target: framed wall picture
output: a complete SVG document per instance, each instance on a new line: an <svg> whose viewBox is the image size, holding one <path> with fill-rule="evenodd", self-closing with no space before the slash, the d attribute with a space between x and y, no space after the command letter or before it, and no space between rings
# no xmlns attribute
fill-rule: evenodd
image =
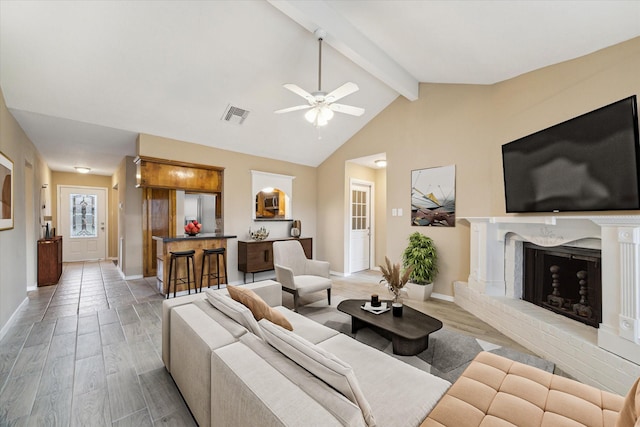
<svg viewBox="0 0 640 427"><path fill-rule="evenodd" d="M438 167L415 170L412 171L411 204L411 222L412 226L430 226L451 227L455 227L455 165Z"/></svg>
<svg viewBox="0 0 640 427"><path fill-rule="evenodd" d="M14 210L13 168L13 162L0 151L0 187L1 193L0 226L0 230L10 229L14 227L14 218L13 214Z"/></svg>

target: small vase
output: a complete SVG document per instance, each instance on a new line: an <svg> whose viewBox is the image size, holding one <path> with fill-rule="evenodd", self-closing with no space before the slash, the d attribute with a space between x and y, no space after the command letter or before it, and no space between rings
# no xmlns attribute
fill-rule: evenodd
<svg viewBox="0 0 640 427"><path fill-rule="evenodd" d="M400 297L399 292L395 294L394 293L394 298L392 304L392 313L394 317L400 317L402 316L403 306L402 298Z"/></svg>

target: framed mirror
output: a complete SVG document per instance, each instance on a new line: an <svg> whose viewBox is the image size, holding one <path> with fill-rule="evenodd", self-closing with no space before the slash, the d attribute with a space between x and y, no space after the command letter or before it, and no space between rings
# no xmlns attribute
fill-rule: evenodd
<svg viewBox="0 0 640 427"><path fill-rule="evenodd" d="M292 182L295 177L291 176L258 171L251 171L252 175L252 193L253 219L257 221L276 221L280 220L285 221L293 219L292 206Z"/></svg>

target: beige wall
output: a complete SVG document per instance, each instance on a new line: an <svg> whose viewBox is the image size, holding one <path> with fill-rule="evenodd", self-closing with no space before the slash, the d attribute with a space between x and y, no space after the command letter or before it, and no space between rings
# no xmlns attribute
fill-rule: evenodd
<svg viewBox="0 0 640 427"><path fill-rule="evenodd" d="M330 259L333 266L342 265L344 229L336 224L344 224L344 196L333 192L346 179L344 161L381 152L387 152L386 193L386 256L399 260L410 233L417 230L433 238L440 253L440 273L436 280L434 292L452 296L452 281L467 279L469 272L469 227L463 222L458 222L455 228L415 227L410 226L410 170L439 166L456 165L456 217L505 215L500 146L507 142L623 98L640 92L640 37L632 40L578 59L555 65L491 86L421 84L419 100L412 102L400 97L318 167L318 196L323 202L318 205L318 235L330 237L319 240L318 257ZM391 217L391 208L403 208L404 217Z"/></svg>
<svg viewBox="0 0 640 427"><path fill-rule="evenodd" d="M53 217L52 226L57 228L57 234L63 234L58 227L59 221L57 220L58 210L58 185L85 187L98 187L107 189L108 213L108 234L107 238L108 244L108 257L117 257L117 246L114 246L114 238L117 234L117 220L115 207L112 203L112 177L108 176L89 174L85 174L62 172L52 171L52 208L51 212Z"/></svg>
<svg viewBox="0 0 640 427"><path fill-rule="evenodd" d="M32 143L7 109L3 94L0 89L0 151L13 161L14 211L14 228L0 231L0 337L4 334L7 323L16 310L26 298L28 286L32 286L36 283L27 283L27 277L37 278L36 271L36 242L27 242L27 236L33 236L34 241L43 234L40 222L40 190L44 184L50 184L46 190L50 200L51 172ZM32 188L25 188L25 181L32 182ZM28 205L31 212L26 211ZM26 174L31 174L27 179ZM30 197L29 201L24 199Z"/></svg>
<svg viewBox="0 0 640 427"><path fill-rule="evenodd" d="M143 242L142 219L142 190L136 187L136 168L133 157L125 157L120 163L112 178L111 185L113 189L115 202L113 206L118 223L117 234L115 241L118 249L122 241L122 251L118 253L119 267L126 279L138 278L143 276Z"/></svg>
<svg viewBox="0 0 640 427"><path fill-rule="evenodd" d="M242 274L237 271L237 240L247 240L249 227L256 228L263 225L270 230L270 237L288 237L290 222L253 222L252 217L254 201L251 191L251 170L295 176L293 183L292 208L294 218L302 221L302 237L313 237L316 247L316 200L317 188L316 168L213 148L151 135L141 134L139 140L138 155L224 167L224 233L232 235L237 235L237 239L231 239L228 243L228 255L229 275L232 282L242 280ZM256 281L265 275L273 276L272 272L261 275L256 273Z"/></svg>

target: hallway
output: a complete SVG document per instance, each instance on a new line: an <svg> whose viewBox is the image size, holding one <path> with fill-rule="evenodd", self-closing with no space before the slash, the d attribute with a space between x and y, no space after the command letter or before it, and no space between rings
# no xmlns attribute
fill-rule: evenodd
<svg viewBox="0 0 640 427"><path fill-rule="evenodd" d="M156 292L153 278L124 281L112 261L66 263L59 285L40 288L28 293L28 300L19 311L10 329L0 343L0 425L95 426L151 426L157 423L184 425L195 424L161 359L161 312L162 296Z"/></svg>

